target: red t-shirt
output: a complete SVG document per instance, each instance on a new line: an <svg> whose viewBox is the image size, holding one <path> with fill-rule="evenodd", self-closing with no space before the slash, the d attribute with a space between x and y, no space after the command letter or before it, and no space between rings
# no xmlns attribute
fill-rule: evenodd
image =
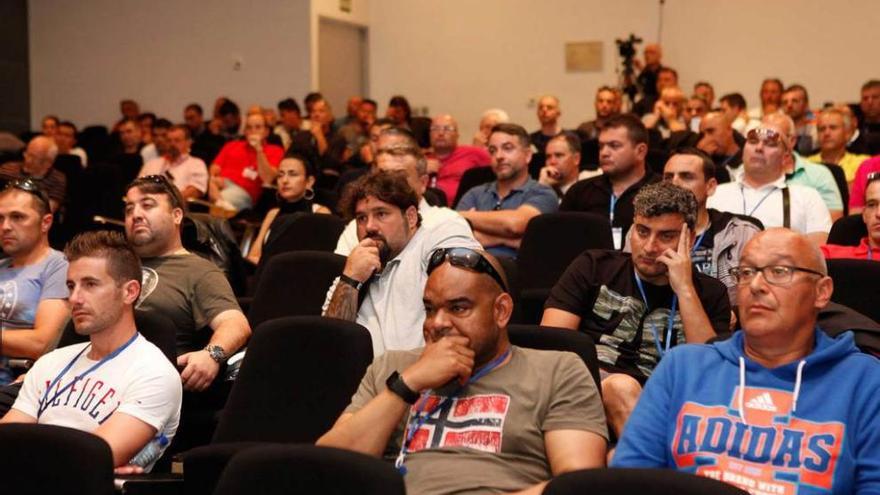
<svg viewBox="0 0 880 495"><path fill-rule="evenodd" d="M262 190L262 181L259 177L257 165L257 157L256 150L248 144L246 140L235 140L225 144L213 162L221 167L220 175L230 180L244 189L250 194L255 205ZM283 148L272 144L263 143L263 148L270 165L276 170L284 154Z"/></svg>
<svg viewBox="0 0 880 495"><path fill-rule="evenodd" d="M868 244L868 237L863 238L858 246L848 246L828 244L819 247L826 259L837 259L841 258L854 259L862 259L866 260L871 259L879 261L874 255L873 251Z"/></svg>
<svg viewBox="0 0 880 495"><path fill-rule="evenodd" d="M458 146L451 154L444 159L440 159L441 166L438 172L437 179L437 187L445 192L450 206L455 199L459 184L464 173L469 169L481 166L486 166L491 164L491 158L487 151L481 147L469 146Z"/></svg>

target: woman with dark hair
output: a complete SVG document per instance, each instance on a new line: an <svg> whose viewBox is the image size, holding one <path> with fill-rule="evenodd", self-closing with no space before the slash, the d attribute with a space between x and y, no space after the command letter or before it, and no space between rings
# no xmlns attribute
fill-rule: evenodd
<svg viewBox="0 0 880 495"><path fill-rule="evenodd" d="M311 160L305 156L297 153L292 153L283 158L279 165L277 180L277 195L279 202L279 206L270 210L264 219L258 234L246 259L254 264L258 264L262 253L263 244L268 237L271 226L279 214L304 213L311 213L330 214L331 212L327 207L313 202L316 173L315 167Z"/></svg>

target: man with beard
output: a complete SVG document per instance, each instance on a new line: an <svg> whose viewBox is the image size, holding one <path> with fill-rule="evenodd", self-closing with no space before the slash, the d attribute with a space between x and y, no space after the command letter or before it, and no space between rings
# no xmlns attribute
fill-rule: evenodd
<svg viewBox="0 0 880 495"><path fill-rule="evenodd" d="M178 367L182 368L181 377L185 390L201 391L206 389L213 383L222 363L245 344L251 333L250 327L235 298L228 282L223 273L216 265L186 250L182 245L180 227L183 220L185 206L179 191L163 174L138 178L129 185L125 195L125 227L126 237L141 260L143 267L143 285L136 309L160 312L173 321L177 330Z"/></svg>
<svg viewBox="0 0 880 495"><path fill-rule="evenodd" d="M185 198L201 198L207 190L208 176L207 166L201 159L194 157L189 154L192 141L189 128L184 125L174 125L167 131L167 138L169 142L166 154L162 156L149 161L142 168L139 174L140 177L151 175L167 175Z"/></svg>
<svg viewBox="0 0 880 495"><path fill-rule="evenodd" d="M462 235L452 222L452 228L443 228L442 224L430 229L422 228L418 197L403 172L377 172L360 178L349 186L339 208L344 215L355 220L359 242L349 254L341 276L336 279L329 289L322 315L357 322L368 329L372 337L374 356L378 356L389 350L409 350L425 345L420 330L426 314L420 298L427 279L425 271L431 252L441 247L459 247L480 248L473 238Z"/></svg>

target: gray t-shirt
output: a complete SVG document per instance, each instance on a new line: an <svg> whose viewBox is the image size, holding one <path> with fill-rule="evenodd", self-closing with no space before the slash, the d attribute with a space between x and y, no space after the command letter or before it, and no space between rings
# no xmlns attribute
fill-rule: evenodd
<svg viewBox="0 0 880 495"><path fill-rule="evenodd" d="M194 254L188 253L142 259L143 273L142 292L135 308L150 311L159 311L173 321L177 329L177 353L181 354L202 349L210 340L211 332L203 331L218 314L230 309L241 310L229 284L222 271L214 264Z"/></svg>
<svg viewBox="0 0 880 495"><path fill-rule="evenodd" d="M545 351L512 347L513 353L509 362L471 384L445 405L436 409L413 436L406 459L406 486L408 494L494 493L520 490L552 477L545 450L544 432L565 429L589 431L608 439L602 402L594 381L580 358L572 353ZM418 359L423 349L410 351L390 351L381 356L370 366L345 413L356 412L387 387L384 382L393 371L402 371ZM414 411L414 405L401 421L388 443L387 454L393 457L399 453L406 423ZM427 409L443 398L432 395L427 402Z"/></svg>

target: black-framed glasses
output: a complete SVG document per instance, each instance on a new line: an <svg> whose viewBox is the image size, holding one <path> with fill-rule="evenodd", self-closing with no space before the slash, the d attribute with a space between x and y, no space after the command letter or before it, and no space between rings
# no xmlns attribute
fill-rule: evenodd
<svg viewBox="0 0 880 495"><path fill-rule="evenodd" d="M772 285L783 286L791 283L795 272L800 271L824 277L824 274L814 270L806 268L788 265L767 265L769 266L757 267L741 266L730 268L729 273L739 285L749 284L756 277L758 273L762 274L767 283Z"/></svg>
<svg viewBox="0 0 880 495"><path fill-rule="evenodd" d="M429 275L439 266L447 260L454 266L466 268L482 273L486 274L493 278L503 290L505 292L509 292L508 288L502 277L489 261L478 252L469 248L458 247L456 248L441 248L436 250L431 254L427 269Z"/></svg>
<svg viewBox="0 0 880 495"><path fill-rule="evenodd" d="M18 179L7 183L5 189L17 189L28 193L36 197L42 201L47 210L51 210L50 198L49 198L48 194L38 181L32 178L28 177L26 178Z"/></svg>

